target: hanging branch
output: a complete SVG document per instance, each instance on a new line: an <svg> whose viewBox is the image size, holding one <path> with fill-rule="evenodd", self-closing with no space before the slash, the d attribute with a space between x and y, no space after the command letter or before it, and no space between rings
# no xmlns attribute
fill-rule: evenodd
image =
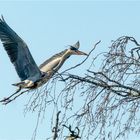
<svg viewBox="0 0 140 140"><path fill-rule="evenodd" d="M59 116L61 112L62 111L58 111L57 115L55 116L57 116L56 119L55 125L52 130L53 134L54 132L53 139L54 140L56 140L58 136L58 132L60 131L59 128Z"/></svg>

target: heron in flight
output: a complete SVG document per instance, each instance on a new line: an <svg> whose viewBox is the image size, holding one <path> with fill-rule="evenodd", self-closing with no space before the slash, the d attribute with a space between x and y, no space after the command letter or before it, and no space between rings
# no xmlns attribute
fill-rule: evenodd
<svg viewBox="0 0 140 140"><path fill-rule="evenodd" d="M83 52L78 50L80 46L79 40L76 44L70 46L70 48L63 51L59 53L54 55L43 63L38 67L32 56L26 43L13 31L5 21L3 17L3 15L0 19L0 39L3 44L3 46L7 53L10 59L10 60L14 66L17 73L21 81L17 83L13 84L13 85L18 87L18 90L8 98L3 99L2 101L8 103L10 99L13 96L17 93L22 89L34 89L39 87L46 83L61 67L68 58L72 55L87 55L87 54Z"/></svg>

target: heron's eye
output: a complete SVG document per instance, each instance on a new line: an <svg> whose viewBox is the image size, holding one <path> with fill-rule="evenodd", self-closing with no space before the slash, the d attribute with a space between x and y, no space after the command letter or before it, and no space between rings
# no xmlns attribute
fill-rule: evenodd
<svg viewBox="0 0 140 140"><path fill-rule="evenodd" d="M76 48L71 46L70 49L76 51L78 49Z"/></svg>

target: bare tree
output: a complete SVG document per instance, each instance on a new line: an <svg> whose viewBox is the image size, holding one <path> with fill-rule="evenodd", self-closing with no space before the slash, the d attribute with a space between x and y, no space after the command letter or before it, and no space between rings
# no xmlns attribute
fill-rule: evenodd
<svg viewBox="0 0 140 140"><path fill-rule="evenodd" d="M140 72L140 56L139 54L140 46L134 37L122 36L112 43L109 49L109 52L101 53L93 59L92 64L96 64L96 61L101 62L100 68L94 71L96 65L90 67L85 75L86 76L81 76L70 74L71 73L65 74L61 74L67 77L63 79L67 83L63 91L68 94L74 92L73 96L79 92L79 96L84 100L82 105L73 116L69 117L70 121L72 119L74 124L79 127L82 132L81 137L84 139L106 139L104 138L111 139L115 139L128 136L129 133L133 131L139 135L140 125L139 110L140 102L139 97L140 99L140 84L139 80ZM98 58L103 60L104 61L98 60ZM102 55L102 57L98 56ZM70 104L69 102L66 103Z"/></svg>
<svg viewBox="0 0 140 140"><path fill-rule="evenodd" d="M99 140L103 139L116 140L121 137L126 138L132 131L139 135L140 129L140 119L139 115L140 99L140 55L139 53L140 49L140 45L134 37L123 36L114 41L113 41L107 52L102 52L102 50L98 50L97 46L101 44L100 41L96 43L90 52L86 59L79 64L64 71L60 73L55 74L49 82L44 86L35 91L30 97L25 109L25 113L29 111L38 111L38 119L34 134L32 139L35 139L39 122L45 115L46 109L49 105L53 108L52 112L51 123L50 129L53 130L53 136L47 139L55 139L59 140L66 139L73 139L92 140L90 139ZM82 74L74 75L71 71L78 68L78 67L83 68L86 74ZM95 57L91 56L95 49L99 52ZM88 69L84 67L85 63L89 60L90 62ZM59 110L61 110L61 115L59 111Z"/></svg>

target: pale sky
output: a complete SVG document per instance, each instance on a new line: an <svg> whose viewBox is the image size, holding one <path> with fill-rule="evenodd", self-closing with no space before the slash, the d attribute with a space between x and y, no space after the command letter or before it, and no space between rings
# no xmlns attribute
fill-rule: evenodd
<svg viewBox="0 0 140 140"><path fill-rule="evenodd" d="M31 52L34 58L38 65L48 58L52 55L66 49L67 45L73 45L78 39L81 44L81 50L86 52L90 51L93 44L100 40L103 42L100 45L102 52L111 44L111 40L114 40L121 36L126 35L135 37L139 42L140 36L140 1L121 1L123 0L117 1L89 1L85 0L81 1L80 0L76 1L72 0L64 1L55 0L49 1L46 0L42 1L36 1L38 0L27 2L29 1L6 1L2 0L4 1L0 1L0 14L2 14L7 22L16 32L28 45ZM6 106L0 106L0 140L30 140L36 123L36 114L30 113L24 116L23 111L27 99L23 96L18 99L10 104ZM0 95L0 99L13 93L16 89L11 84L20 81L16 73L12 64L11 64L7 55L1 44L0 45L0 65L1 63L0 76L1 77L0 84L1 90ZM83 60L83 57L79 57L73 56L64 65L62 69L66 69L72 65L74 65ZM40 127L40 132L37 137L37 140L45 140L46 137L49 137L47 133L47 128L44 123L42 127ZM137 136L133 135L130 139L136 140L140 139Z"/></svg>

